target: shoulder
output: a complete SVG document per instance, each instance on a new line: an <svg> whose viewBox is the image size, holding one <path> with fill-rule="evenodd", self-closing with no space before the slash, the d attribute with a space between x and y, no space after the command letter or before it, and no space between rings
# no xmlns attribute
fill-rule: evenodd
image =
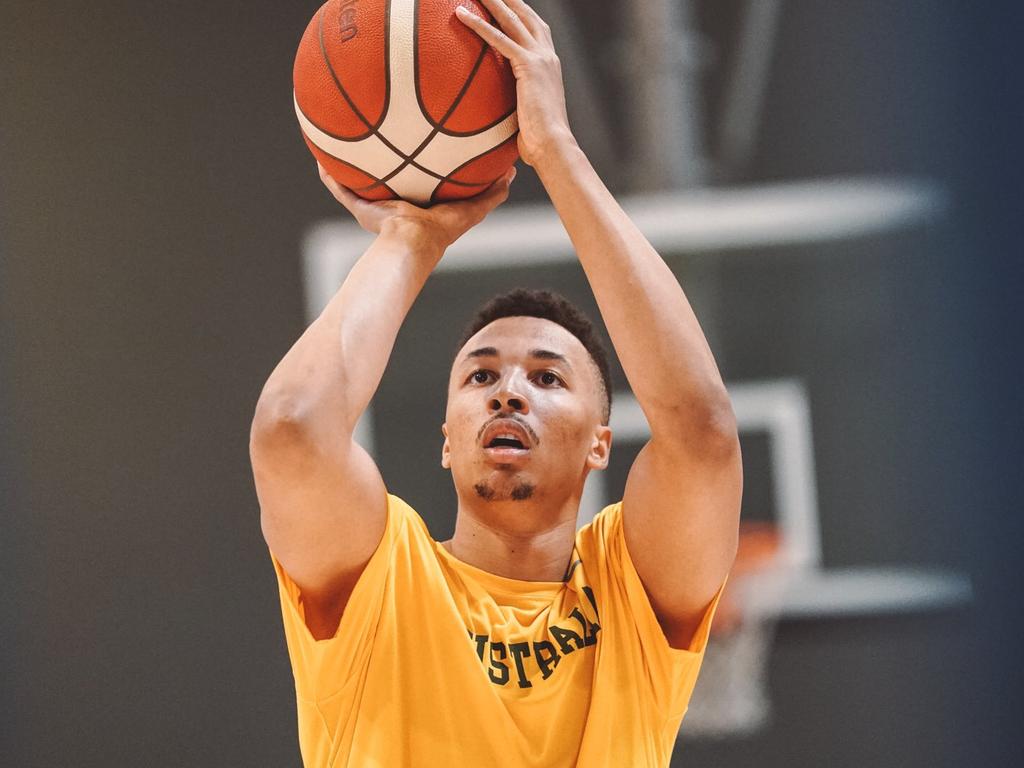
<svg viewBox="0 0 1024 768"><path fill-rule="evenodd" d="M702 652L706 644L708 629L724 585L724 581L712 599L689 624L678 629L655 604L648 588L638 572L624 534L623 507L621 500L601 510L589 524L580 529L577 535L577 549L588 580L595 590L600 612L628 620L637 630L637 635L645 645L655 648L658 653Z"/></svg>
<svg viewBox="0 0 1024 768"><path fill-rule="evenodd" d="M576 555L579 559L587 580L599 594L604 594L621 589L622 560L624 545L622 531L621 501L607 506L597 513L591 521L579 529L576 535Z"/></svg>
<svg viewBox="0 0 1024 768"><path fill-rule="evenodd" d="M433 544L434 541L425 522L420 515L408 502L395 494L387 493L387 529L384 538L394 543L404 540L408 541Z"/></svg>
<svg viewBox="0 0 1024 768"><path fill-rule="evenodd" d="M622 501L605 506L591 521L578 530L576 542L582 556L585 551L592 555L606 555L608 546L613 543L616 536L621 534L622 526Z"/></svg>

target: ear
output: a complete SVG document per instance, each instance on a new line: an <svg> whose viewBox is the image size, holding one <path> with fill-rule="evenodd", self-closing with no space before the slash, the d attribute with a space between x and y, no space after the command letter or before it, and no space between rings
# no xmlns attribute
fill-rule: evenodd
<svg viewBox="0 0 1024 768"><path fill-rule="evenodd" d="M606 468L609 460L612 441L612 432L609 426L600 425L596 428L594 433L592 442L587 457L587 468L594 470L602 470Z"/></svg>
<svg viewBox="0 0 1024 768"><path fill-rule="evenodd" d="M450 446L448 436L447 426L445 422L441 427L441 429L444 439L442 447L441 466L446 469L450 469L451 465L450 454Z"/></svg>

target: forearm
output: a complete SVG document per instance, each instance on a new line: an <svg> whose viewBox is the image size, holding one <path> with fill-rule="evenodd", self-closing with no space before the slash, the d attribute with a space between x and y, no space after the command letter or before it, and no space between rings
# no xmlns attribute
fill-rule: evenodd
<svg viewBox="0 0 1024 768"><path fill-rule="evenodd" d="M546 156L536 169L570 237L589 282L627 378L656 435L659 429L676 430L682 427L728 426L730 414L727 395L713 356L691 306L671 270L610 194L581 150L570 144Z"/></svg>
<svg viewBox="0 0 1024 768"><path fill-rule="evenodd" d="M307 329L280 362L267 381L257 407L256 419L271 422L285 421L319 433L328 438L351 434L359 417L368 405L382 377L402 323L424 284L443 254L443 247L420 235L414 228L399 221L385 228L351 270L340 289L321 314Z"/></svg>

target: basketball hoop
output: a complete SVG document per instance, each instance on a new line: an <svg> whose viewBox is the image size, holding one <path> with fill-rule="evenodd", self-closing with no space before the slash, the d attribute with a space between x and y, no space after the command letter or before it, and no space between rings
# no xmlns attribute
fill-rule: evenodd
<svg viewBox="0 0 1024 768"><path fill-rule="evenodd" d="M773 523L744 521L741 525L736 561L719 605L697 684L680 730L680 738L726 738L751 734L767 724L770 714L770 700L767 688L768 659L790 571L780 554L781 533Z"/></svg>

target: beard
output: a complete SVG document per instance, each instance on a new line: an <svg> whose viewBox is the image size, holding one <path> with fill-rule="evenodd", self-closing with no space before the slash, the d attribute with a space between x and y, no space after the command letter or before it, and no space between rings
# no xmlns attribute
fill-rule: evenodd
<svg viewBox="0 0 1024 768"><path fill-rule="evenodd" d="M486 482L480 482L474 485L474 490L480 498L486 501L523 501L532 497L535 487L531 482L518 481L510 490L499 492L491 485Z"/></svg>

